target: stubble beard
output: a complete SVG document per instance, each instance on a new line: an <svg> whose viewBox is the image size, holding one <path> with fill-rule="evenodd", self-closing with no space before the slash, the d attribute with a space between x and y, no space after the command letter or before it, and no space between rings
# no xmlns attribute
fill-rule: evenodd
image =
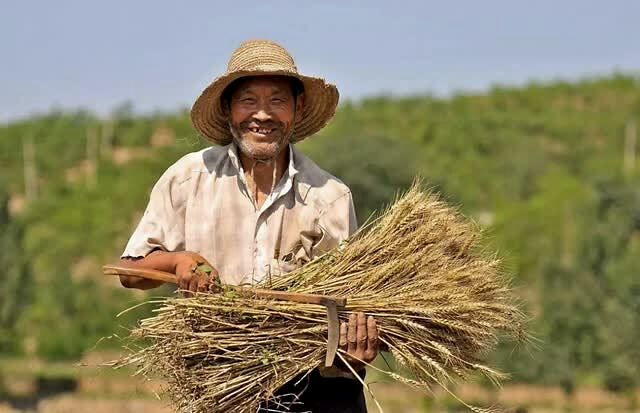
<svg viewBox="0 0 640 413"><path fill-rule="evenodd" d="M264 145L259 145L263 148L258 148L242 138L240 133L233 125L229 124L229 128L233 138L234 143L236 144L242 154L249 158L259 162L267 163L275 159L282 151L286 147L290 140L290 136L283 136L279 139L271 143Z"/></svg>

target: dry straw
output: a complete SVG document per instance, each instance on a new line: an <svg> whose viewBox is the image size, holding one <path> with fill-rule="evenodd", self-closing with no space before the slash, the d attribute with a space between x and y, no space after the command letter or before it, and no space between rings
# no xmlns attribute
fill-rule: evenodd
<svg viewBox="0 0 640 413"><path fill-rule="evenodd" d="M454 381L476 371L497 382L503 375L480 363L483 356L496 345L501 334L523 339L522 314L518 309L496 257L480 249L478 228L432 194L423 192L417 183L378 219L341 246L296 271L274 279L271 288L299 292L344 296L348 298L348 305L339 315L345 321L351 311L362 311L376 317L381 341L401 366L403 373L379 370L397 380L427 392L436 383L447 390ZM167 390L177 409L183 412L255 412L260 403L273 397L274 391L294 377L322 365L326 348L327 326L325 310L319 306L236 296L231 290L221 294L202 294L193 298L163 298L154 317L143 320L132 336L143 340L144 345L122 362L137 364L143 374L163 377L168 382ZM461 402L474 411L488 411ZM281 405L279 410L286 411L294 406Z"/></svg>

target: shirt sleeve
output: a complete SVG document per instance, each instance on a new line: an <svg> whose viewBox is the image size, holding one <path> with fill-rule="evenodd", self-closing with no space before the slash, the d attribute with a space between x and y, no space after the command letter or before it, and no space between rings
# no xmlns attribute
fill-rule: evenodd
<svg viewBox="0 0 640 413"><path fill-rule="evenodd" d="M184 184L189 178L180 178L177 173L175 165L172 165L161 177L153 187L145 212L128 242L126 248L120 257L124 258L129 257L133 258L144 257L154 250L175 251L183 251L185 247L185 207Z"/></svg>
<svg viewBox="0 0 640 413"><path fill-rule="evenodd" d="M312 258L319 256L336 247L342 242L349 238L357 229L357 220L351 192L347 191L332 202L327 205L321 213L318 222L320 237L318 241L312 246L311 251Z"/></svg>

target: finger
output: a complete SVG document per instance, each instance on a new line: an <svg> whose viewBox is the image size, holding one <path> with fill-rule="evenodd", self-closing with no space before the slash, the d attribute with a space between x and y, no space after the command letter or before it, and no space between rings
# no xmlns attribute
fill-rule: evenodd
<svg viewBox="0 0 640 413"><path fill-rule="evenodd" d="M347 330L348 330L346 322L342 322L341 321L340 326L339 345L340 349L345 350L347 350Z"/></svg>
<svg viewBox="0 0 640 413"><path fill-rule="evenodd" d="M204 271L198 270L198 275L205 278L205 291L216 291L219 286L219 274L217 270L205 259L198 255L197 254L197 259L198 265L206 264L211 270L206 272ZM201 287L200 285L199 285L199 292Z"/></svg>
<svg viewBox="0 0 640 413"><path fill-rule="evenodd" d="M185 290L184 295L186 297L192 297L193 295L191 292L191 286L197 278L192 274L190 272L190 274L184 277L184 285L183 290Z"/></svg>
<svg viewBox="0 0 640 413"><path fill-rule="evenodd" d="M197 292L198 291L198 287L199 281L201 277L195 276L193 276L190 281L189 284L189 291L193 292Z"/></svg>
<svg viewBox="0 0 640 413"><path fill-rule="evenodd" d="M198 284L199 276L196 263L193 263L188 270L189 278L187 283L186 284L186 289L190 291L191 292L196 292Z"/></svg>
<svg viewBox="0 0 640 413"><path fill-rule="evenodd" d="M357 317L355 313L351 313L349 317L348 325L347 338L348 345L347 352L353 355L356 351L357 345Z"/></svg>
<svg viewBox="0 0 640 413"><path fill-rule="evenodd" d="M357 352L360 357L362 357L367 348L367 320L365 314L362 312L358 312L357 317Z"/></svg>
<svg viewBox="0 0 640 413"><path fill-rule="evenodd" d="M378 347L379 343L377 325L373 316L369 316L367 320L367 349L366 356L367 360L364 361L370 362L374 360L378 353Z"/></svg>
<svg viewBox="0 0 640 413"><path fill-rule="evenodd" d="M180 278L179 282L179 286L182 291L182 295L185 297L191 297L192 295L189 291L189 287L192 277L189 275Z"/></svg>
<svg viewBox="0 0 640 413"><path fill-rule="evenodd" d="M212 267L213 269L209 276L209 280L208 289L212 291L216 291L221 289L220 279L219 274L216 269Z"/></svg>
<svg viewBox="0 0 640 413"><path fill-rule="evenodd" d="M209 279L206 277L199 277L197 287L197 291L200 292L204 292L208 291L210 282L209 283Z"/></svg>
<svg viewBox="0 0 640 413"><path fill-rule="evenodd" d="M191 274L189 273L183 273L178 275L178 285L180 289L184 290L188 290L189 282L190 282Z"/></svg>

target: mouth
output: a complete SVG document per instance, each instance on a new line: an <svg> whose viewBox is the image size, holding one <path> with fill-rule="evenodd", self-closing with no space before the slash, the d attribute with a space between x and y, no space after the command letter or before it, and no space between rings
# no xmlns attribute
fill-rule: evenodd
<svg viewBox="0 0 640 413"><path fill-rule="evenodd" d="M274 130L273 128L255 127L249 127L248 130L252 133L256 135L266 136L271 134Z"/></svg>

